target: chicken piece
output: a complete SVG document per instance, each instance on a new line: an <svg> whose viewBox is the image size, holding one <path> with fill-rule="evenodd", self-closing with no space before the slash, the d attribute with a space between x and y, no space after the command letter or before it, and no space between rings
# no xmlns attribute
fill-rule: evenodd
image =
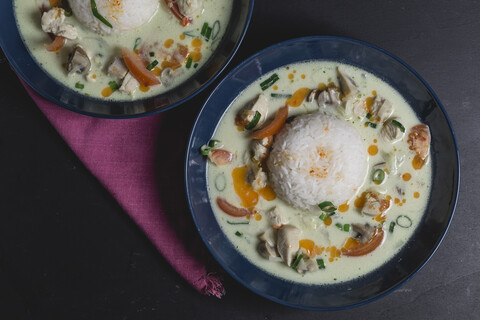
<svg viewBox="0 0 480 320"><path fill-rule="evenodd" d="M357 234L356 238L360 240L361 243L365 243L369 241L374 236L376 229L376 228L366 223L364 225L356 223L355 223L350 226L352 226L352 230L357 233Z"/></svg>
<svg viewBox="0 0 480 320"><path fill-rule="evenodd" d="M267 157L268 153L268 148L263 145L261 141L263 140L252 140L250 144L251 154L251 160L255 163L257 164Z"/></svg>
<svg viewBox="0 0 480 320"><path fill-rule="evenodd" d="M339 109L341 110L343 114L346 119L350 119L352 115L362 119L366 117L367 111L365 105L362 101L349 99L349 100L345 101L341 104L339 105Z"/></svg>
<svg viewBox="0 0 480 320"><path fill-rule="evenodd" d="M119 57L115 57L112 62L109 66L107 70L107 72L110 77L122 79L127 75L128 71L128 70L124 61L123 58Z"/></svg>
<svg viewBox="0 0 480 320"><path fill-rule="evenodd" d="M277 231L277 250L282 259L288 266L292 266L291 265L299 249L299 240L300 230L292 225L286 225Z"/></svg>
<svg viewBox="0 0 480 320"><path fill-rule="evenodd" d="M390 200L378 193L371 192L367 192L364 205L360 213L371 216L377 216L386 212L390 207Z"/></svg>
<svg viewBox="0 0 480 320"><path fill-rule="evenodd" d="M269 102L265 95L260 94L254 102L250 104L243 108L238 117L238 125L243 125L249 130L257 128L261 126L265 121L268 115L269 106ZM253 123L257 111L260 115L260 117L256 123Z"/></svg>
<svg viewBox="0 0 480 320"><path fill-rule="evenodd" d="M274 207L266 213L267 217L269 218L272 223L273 226L276 227L280 227L289 223L289 219L281 212L279 208L275 207Z"/></svg>
<svg viewBox="0 0 480 320"><path fill-rule="evenodd" d="M275 229L271 228L270 228L266 230L266 231L259 235L259 239L265 242L271 246L275 246L276 244L277 232Z"/></svg>
<svg viewBox="0 0 480 320"><path fill-rule="evenodd" d="M340 87L345 98L349 99L357 95L358 91L358 87L354 80L344 73L337 67L337 75L340 85Z"/></svg>
<svg viewBox="0 0 480 320"><path fill-rule="evenodd" d="M267 180L268 179L266 174L263 170L262 167L256 164L252 164L254 165L249 166L249 171L247 176L247 180L254 190L259 190L267 186Z"/></svg>
<svg viewBox="0 0 480 320"><path fill-rule="evenodd" d="M381 135L384 140L389 143L394 143L401 139L404 135L404 133L398 125L396 125L394 121L399 121L396 119L390 119L385 122L381 130Z"/></svg>
<svg viewBox="0 0 480 320"><path fill-rule="evenodd" d="M164 68L166 69L162 70L160 78L162 82L163 85L167 87L171 85L172 84L175 77L174 76L174 71L170 68Z"/></svg>
<svg viewBox="0 0 480 320"><path fill-rule="evenodd" d="M140 57L145 61L149 61L153 58L149 54L153 53L153 57L159 61L167 60L171 59L171 56L166 50L161 42L156 41L154 42L143 42L138 49Z"/></svg>
<svg viewBox="0 0 480 320"><path fill-rule="evenodd" d="M379 96L376 96L373 101L370 110L371 108L371 113L374 118L372 119L376 121L380 122L381 123L385 122L392 114L394 110L392 104L387 100Z"/></svg>
<svg viewBox="0 0 480 320"><path fill-rule="evenodd" d="M415 151L418 156L423 160L428 156L430 144L431 137L430 135L430 131L428 126L424 124L420 124L411 128L407 141L409 145L409 149Z"/></svg>
<svg viewBox="0 0 480 320"><path fill-rule="evenodd" d="M307 273L308 272L314 272L319 270L318 264L317 261L306 254L305 255L304 253L302 258L298 264L296 270L299 273L303 275Z"/></svg>
<svg viewBox="0 0 480 320"><path fill-rule="evenodd" d="M57 36L61 36L67 39L71 39L72 40L77 39L78 35L77 29L72 25L68 24L64 22L65 18L65 10L61 8L55 7L48 11L43 13L41 20L41 26L43 31L47 33L51 33Z"/></svg>
<svg viewBox="0 0 480 320"><path fill-rule="evenodd" d="M176 0L179 9L182 14L187 17L192 18L193 18L194 14L202 8L203 4L203 0Z"/></svg>
<svg viewBox="0 0 480 320"><path fill-rule="evenodd" d="M67 63L66 68L69 74L77 73L78 74L82 74L89 71L91 67L91 63L89 57L87 53L80 45L75 45L73 52L69 56Z"/></svg>
<svg viewBox="0 0 480 320"><path fill-rule="evenodd" d="M388 173L392 175L395 175L400 167L404 163L405 159L405 155L401 155L399 156L393 153L386 153L382 152L382 158L385 160L386 164L386 168L389 172Z"/></svg>
<svg viewBox="0 0 480 320"><path fill-rule="evenodd" d="M133 95L138 88L139 88L140 84L133 76L129 71L124 78L121 86L119 89L119 91L132 95Z"/></svg>

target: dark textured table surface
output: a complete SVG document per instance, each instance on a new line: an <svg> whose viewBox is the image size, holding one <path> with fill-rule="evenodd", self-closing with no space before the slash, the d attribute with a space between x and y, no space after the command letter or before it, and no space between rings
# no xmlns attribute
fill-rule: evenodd
<svg viewBox="0 0 480 320"><path fill-rule="evenodd" d="M459 200L455 216L445 239L429 263L411 280L395 292L377 301L355 309L332 312L301 311L276 304L254 294L225 274L224 281L227 293L222 300L198 294L167 263L109 194L85 168L26 94L6 61L2 57L0 70L0 319L211 319L324 319L480 319L480 227L478 216L480 136L477 130L480 117L478 81L480 69L480 2L471 0L369 1L257 0L249 30L239 51L227 70L257 51L282 40L309 35L334 35L354 38L375 44L397 55L420 73L436 92L446 108L455 129L460 150L462 177ZM171 113L187 110L196 113L215 83L207 91Z"/></svg>

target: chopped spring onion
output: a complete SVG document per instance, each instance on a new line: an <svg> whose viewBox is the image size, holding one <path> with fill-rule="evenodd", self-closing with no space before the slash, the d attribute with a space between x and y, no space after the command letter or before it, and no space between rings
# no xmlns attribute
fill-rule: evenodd
<svg viewBox="0 0 480 320"><path fill-rule="evenodd" d="M186 63L185 67L188 69L191 67L193 61L191 57L189 57Z"/></svg>
<svg viewBox="0 0 480 320"><path fill-rule="evenodd" d="M325 221L327 219L328 215L324 213L322 213L319 217L320 220Z"/></svg>
<svg viewBox="0 0 480 320"><path fill-rule="evenodd" d="M108 84L112 90L113 91L115 91L119 89L119 86L117 82L115 81L110 81Z"/></svg>
<svg viewBox="0 0 480 320"><path fill-rule="evenodd" d="M368 122L367 123L370 127L375 129L377 126L377 124L376 123Z"/></svg>
<svg viewBox="0 0 480 320"><path fill-rule="evenodd" d="M335 211L338 209L331 203L333 202L328 201L324 201L318 205L321 210L325 212L330 213Z"/></svg>
<svg viewBox="0 0 480 320"><path fill-rule="evenodd" d="M212 28L210 27L208 27L205 33L205 37L207 41L210 39L212 32Z"/></svg>
<svg viewBox="0 0 480 320"><path fill-rule="evenodd" d="M244 222L232 222L227 220L227 223L231 225L248 225L249 223L248 221Z"/></svg>
<svg viewBox="0 0 480 320"><path fill-rule="evenodd" d="M392 124L393 124L399 128L402 133L406 132L405 131L405 128L401 123L396 120L392 120Z"/></svg>
<svg viewBox="0 0 480 320"><path fill-rule="evenodd" d="M411 227L413 223L412 221L408 216L404 215L401 215L396 218L396 224L401 227L403 228L407 228Z"/></svg>
<svg viewBox="0 0 480 320"><path fill-rule="evenodd" d="M113 27L110 22L103 17L98 11L97 6L95 0L91 0L91 7L93 15L99 20L110 28L114 28Z"/></svg>
<svg viewBox="0 0 480 320"><path fill-rule="evenodd" d="M393 233L396 223L392 221L390 224L389 228L389 232L392 233Z"/></svg>
<svg viewBox="0 0 480 320"><path fill-rule="evenodd" d="M380 169L376 169L372 174L372 181L378 184L382 183L383 182L385 178L385 174L384 170Z"/></svg>
<svg viewBox="0 0 480 320"><path fill-rule="evenodd" d="M213 139L209 141L208 145L210 148L214 148L215 147L222 141L219 140Z"/></svg>
<svg viewBox="0 0 480 320"><path fill-rule="evenodd" d="M324 263L323 259L316 259L317 264L319 269L324 269L326 268Z"/></svg>
<svg viewBox="0 0 480 320"><path fill-rule="evenodd" d="M343 229L343 231L348 232L350 231L350 225L348 224L344 224Z"/></svg>
<svg viewBox="0 0 480 320"><path fill-rule="evenodd" d="M73 14L73 13L70 9L70 11L65 10L65 16L68 17L72 16Z"/></svg>
<svg viewBox="0 0 480 320"><path fill-rule="evenodd" d="M217 175L215 179L215 185L216 189L220 192L224 191L226 187L226 179L224 174L222 173L221 173Z"/></svg>
<svg viewBox="0 0 480 320"><path fill-rule="evenodd" d="M134 51L137 49L141 42L141 38L136 38L134 45L133 50Z"/></svg>
<svg viewBox="0 0 480 320"><path fill-rule="evenodd" d="M155 55L155 53L153 52L149 52L150 57L154 57Z"/></svg>
<svg viewBox="0 0 480 320"><path fill-rule="evenodd" d="M275 93L271 93L271 97L276 98L290 98L293 96L290 94L283 94Z"/></svg>
<svg viewBox="0 0 480 320"><path fill-rule="evenodd" d="M76 88L79 89L84 89L84 84L80 83L81 82L77 82L75 85Z"/></svg>
<svg viewBox="0 0 480 320"><path fill-rule="evenodd" d="M258 123L259 122L261 117L261 113L257 111L256 111L254 116L252 120L249 124L245 126L245 129L250 130L254 128Z"/></svg>
<svg viewBox="0 0 480 320"><path fill-rule="evenodd" d="M343 227L340 223L336 223L335 225L338 229L343 231Z"/></svg>
<svg viewBox="0 0 480 320"><path fill-rule="evenodd" d="M366 118L369 119L372 117L372 114L368 113L367 112Z"/></svg>
<svg viewBox="0 0 480 320"><path fill-rule="evenodd" d="M292 267L292 269L296 270L297 267L303 257L303 254L301 253L299 254L298 254L296 258L291 267Z"/></svg>
<svg viewBox="0 0 480 320"><path fill-rule="evenodd" d="M263 91L264 91L271 86L277 81L279 80L279 76L275 73L267 79L261 83L260 82L260 86L262 90Z"/></svg>
<svg viewBox="0 0 480 320"><path fill-rule="evenodd" d="M212 28L212 34L211 38L212 40L216 40L220 32L221 27L220 24L219 20L216 20L213 25Z"/></svg>
<svg viewBox="0 0 480 320"><path fill-rule="evenodd" d="M206 145L202 145L200 149L200 153L205 156L209 154L211 152L211 148Z"/></svg>
<svg viewBox="0 0 480 320"><path fill-rule="evenodd" d="M155 68L158 64L159 63L158 60L155 60L149 64L146 68L146 69L150 71Z"/></svg>
<svg viewBox="0 0 480 320"><path fill-rule="evenodd" d="M243 233L242 233L238 231L237 232L236 230L235 235L239 237L243 236Z"/></svg>
<svg viewBox="0 0 480 320"><path fill-rule="evenodd" d="M201 31L201 35L204 36L205 36L206 32L208 28L208 24L209 23L205 22L202 27Z"/></svg>
<svg viewBox="0 0 480 320"><path fill-rule="evenodd" d="M198 67L198 63L195 63L194 66L194 68L197 68Z"/></svg>

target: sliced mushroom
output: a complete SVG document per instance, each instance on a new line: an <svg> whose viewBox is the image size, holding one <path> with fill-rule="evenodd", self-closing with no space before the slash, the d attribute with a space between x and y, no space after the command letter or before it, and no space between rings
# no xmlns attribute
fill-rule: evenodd
<svg viewBox="0 0 480 320"><path fill-rule="evenodd" d="M423 160L428 156L430 144L431 137L430 135L430 131L428 126L424 124L420 124L411 128L407 141L409 145L410 150L415 151L418 156Z"/></svg>
<svg viewBox="0 0 480 320"><path fill-rule="evenodd" d="M308 272L314 272L319 270L317 261L306 254L305 253L297 266L296 271L302 275L307 273Z"/></svg>
<svg viewBox="0 0 480 320"><path fill-rule="evenodd" d="M393 107L391 103L387 100L384 98L380 96L376 96L373 101L370 110L371 108L371 114L376 118L374 119L380 123L386 122L385 121L392 115L393 111Z"/></svg>
<svg viewBox="0 0 480 320"><path fill-rule="evenodd" d="M374 192L367 192L364 205L360 213L372 216L377 216L386 212L390 207L390 200L378 193Z"/></svg>
<svg viewBox="0 0 480 320"><path fill-rule="evenodd" d="M311 90L307 96L306 101L308 102L312 102L318 97L319 91L316 89L312 89L314 90Z"/></svg>
<svg viewBox="0 0 480 320"><path fill-rule="evenodd" d="M75 73L79 74L82 74L89 71L91 66L91 63L87 53L86 52L81 46L77 45L76 44L73 51L70 55L67 63L66 68L70 75L71 74Z"/></svg>
<svg viewBox="0 0 480 320"><path fill-rule="evenodd" d="M277 251L276 250L275 246L272 246L266 242L263 241L258 244L257 249L257 250L261 256L267 259L272 260L278 260L282 261Z"/></svg>
<svg viewBox="0 0 480 320"><path fill-rule="evenodd" d="M323 108L331 106L335 107L341 104L340 96L340 92L338 88L334 86L331 86L319 93L317 99L317 103L319 107Z"/></svg>
<svg viewBox="0 0 480 320"><path fill-rule="evenodd" d="M354 223L353 225L352 223L352 230L357 233L357 234L356 238L360 240L361 243L365 243L369 241L373 236L375 233L376 228L372 226L367 223L363 224Z"/></svg>
<svg viewBox="0 0 480 320"><path fill-rule="evenodd" d="M268 115L269 103L267 98L261 93L254 102L246 106L240 113L238 119L238 124L244 126L249 128L247 129L252 129L260 127L266 119ZM260 114L260 117L256 123L251 122L255 120L255 116L257 112Z"/></svg>
<svg viewBox="0 0 480 320"><path fill-rule="evenodd" d="M161 79L162 84L163 84L167 87L171 85L173 83L174 77L174 73L172 69L170 68L165 68L161 73L160 79Z"/></svg>
<svg viewBox="0 0 480 320"><path fill-rule="evenodd" d="M400 127L396 125L393 121L397 121L397 119L393 118L388 120L384 123L384 124L381 130L381 135L384 140L389 143L394 143L401 139L404 135L404 132L401 131Z"/></svg>
<svg viewBox="0 0 480 320"><path fill-rule="evenodd" d="M286 225L277 231L277 250L280 255L285 263L290 267L299 249L299 240L300 230L292 225Z"/></svg>
<svg viewBox="0 0 480 320"><path fill-rule="evenodd" d="M276 227L280 227L289 223L289 221L288 217L283 214L278 207L274 207L266 213L266 214L272 223L272 225Z"/></svg>
<svg viewBox="0 0 480 320"><path fill-rule="evenodd" d="M266 230L266 231L259 235L259 239L267 243L271 246L275 246L276 244L277 232L275 229L271 228L270 228Z"/></svg>
<svg viewBox="0 0 480 320"><path fill-rule="evenodd" d="M337 74L341 89L344 96L347 99L354 97L358 92L358 87L356 83L355 83L353 79L344 73L337 67Z"/></svg>
<svg viewBox="0 0 480 320"><path fill-rule="evenodd" d="M121 57L115 57L109 66L107 70L107 74L111 77L115 78L122 79L127 75L128 71L128 70L124 61Z"/></svg>

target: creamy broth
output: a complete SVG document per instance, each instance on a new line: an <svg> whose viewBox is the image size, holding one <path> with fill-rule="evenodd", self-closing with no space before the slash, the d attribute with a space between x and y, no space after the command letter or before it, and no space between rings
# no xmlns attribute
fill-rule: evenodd
<svg viewBox="0 0 480 320"><path fill-rule="evenodd" d="M209 59L223 36L231 14L232 6L232 1L224 0L205 0L201 12L197 13L190 24L183 27L167 8L164 1L160 1L160 6L149 22L133 30L119 34L101 35L82 25L73 15L65 18L66 22L76 27L78 34L78 40L68 40L63 48L56 52L49 52L44 47L53 41L47 33L43 32L41 26L41 14L36 0L15 0L15 12L19 29L25 44L40 66L49 74L64 85L83 94L101 99L122 100L140 99L159 94L172 89L188 79ZM115 90L109 91L110 83L115 80L120 87L122 79L115 79L108 75L107 69L113 58L122 56L122 48L137 49L144 43L153 43L158 42L164 51L172 53L178 44L188 47L190 54L174 69L172 82L148 87L141 86L131 94ZM65 67L69 56L77 43L84 48L91 60L91 68L89 72L84 74L68 74ZM149 58L146 64L156 60L160 63L153 71L160 78L161 71L171 66L162 63L162 58L156 56ZM208 41L202 34L202 27L206 24L213 30ZM189 58L193 58L191 62L187 62Z"/></svg>
<svg viewBox="0 0 480 320"><path fill-rule="evenodd" d="M407 142L409 130L420 122L412 109L398 92L379 78L361 69L335 62L321 61L312 61L285 66L267 74L250 85L232 102L219 123L213 138L221 141L222 148L231 151L235 157L231 164L218 166L209 162L207 169L208 190L214 214L223 231L236 249L250 261L262 269L277 276L291 281L313 284L328 284L351 280L362 276L374 270L392 258L402 248L412 235L422 219L429 197L431 178L431 164L428 157L422 168L416 171L413 166L415 152L411 151ZM397 117L406 129L405 134L401 140L392 144L383 140L379 133L383 124L378 124L376 129L369 125L369 119L356 117L347 120L358 132L368 153L368 170L363 184L354 197L344 204L335 204L338 208L335 214L324 221L319 218L323 210L304 211L294 208L278 197L269 201L260 195L252 215L245 217L232 217L220 209L216 202L217 197L222 197L237 207L241 207L239 197L235 190L232 172L235 168L244 166L250 161L249 147L251 131L242 131L237 128L235 119L244 106L262 92L269 99L269 118L272 119L279 107L285 105L285 97L277 95L289 95L301 88L316 88L321 84L337 83L336 66L340 67L358 83L359 94L354 98L368 104L377 93L390 101L394 109L392 117ZM317 254L311 254L317 259L322 259L325 265L324 269L302 275L284 263L266 259L257 252L258 236L273 225L265 213L275 206L288 216L290 225L295 226L301 230L300 239L310 241L303 241L303 248L310 246L313 240ZM336 225L350 225L354 223L369 223L373 225L381 225L385 235L382 244L372 252L362 256L352 257L343 255L342 251L348 238L356 236L353 231L340 230ZM373 188L391 200L389 209L383 218L364 215L360 214L362 193ZM386 153L403 159L395 174L388 174L385 182L379 185L372 181L373 166L384 161ZM304 101L297 107L289 107L289 116L317 112L323 112L345 118L336 108L320 108L315 101L311 102ZM263 92L259 85L276 72L280 79ZM392 233L388 230L393 221L395 225ZM411 227L401 227L398 223L405 226L409 225L411 219ZM407 220L399 216L407 216Z"/></svg>

